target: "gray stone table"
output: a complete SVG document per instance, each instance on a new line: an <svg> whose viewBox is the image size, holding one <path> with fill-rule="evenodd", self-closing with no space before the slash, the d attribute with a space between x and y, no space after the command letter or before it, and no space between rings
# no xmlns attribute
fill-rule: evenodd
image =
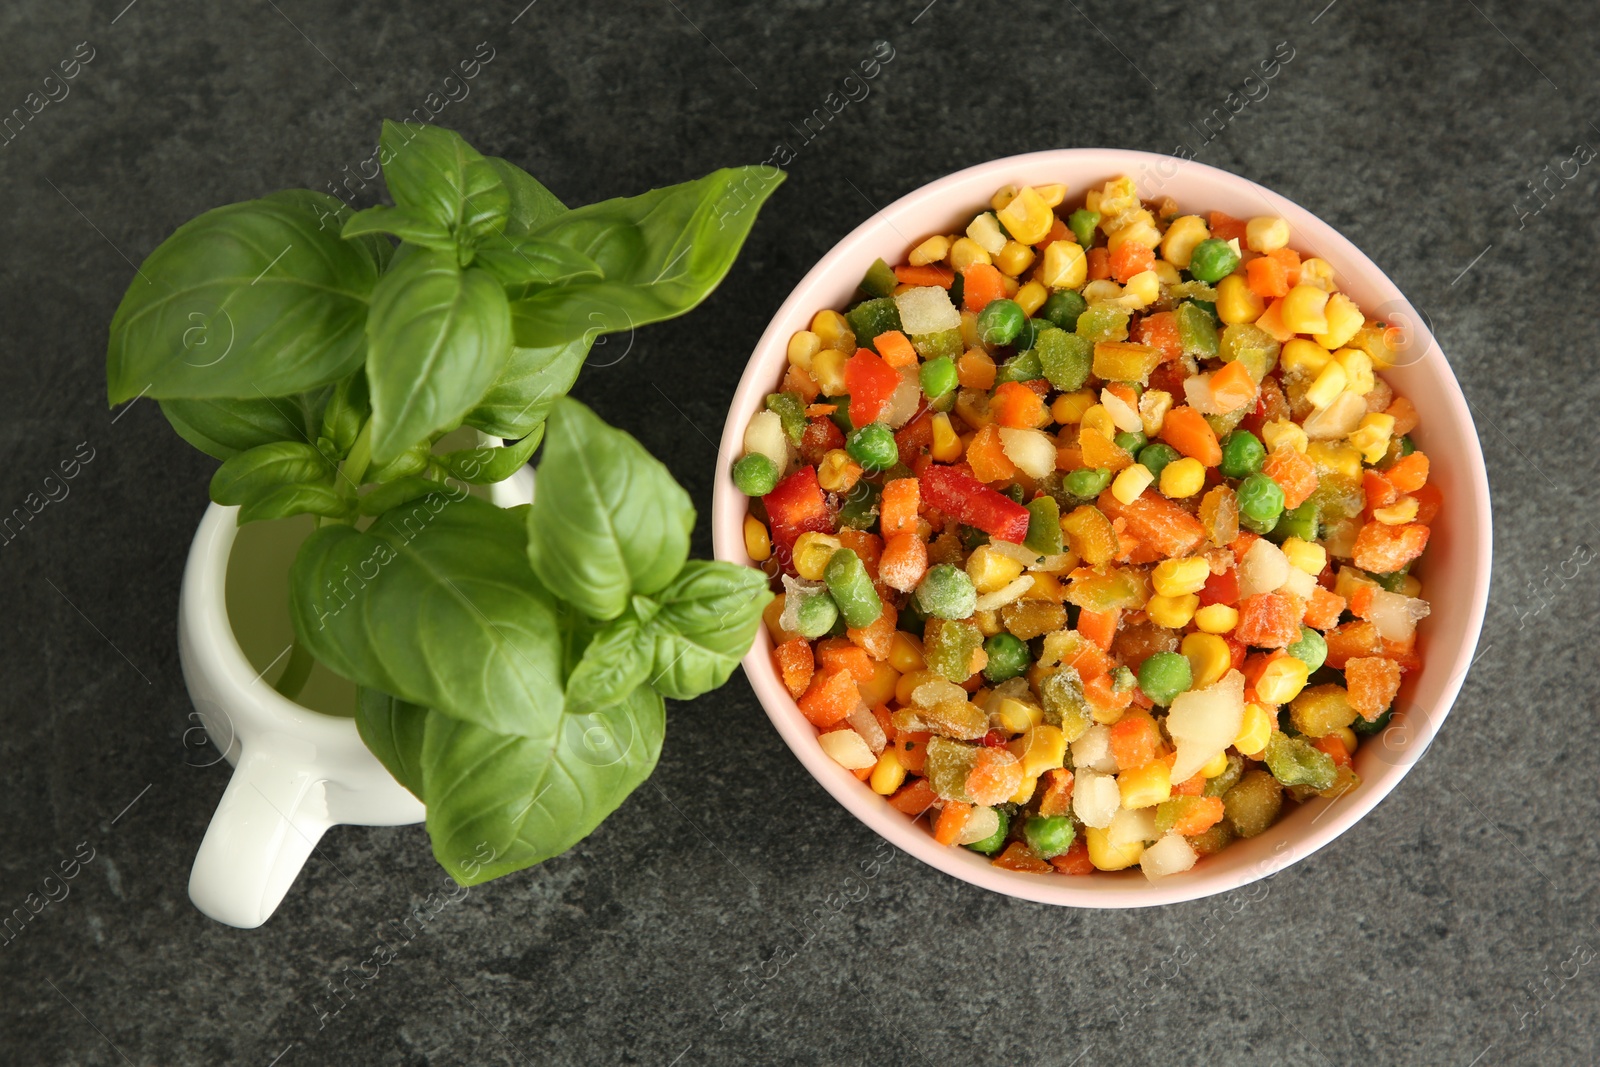
<svg viewBox="0 0 1600 1067"><path fill-rule="evenodd" d="M93 457L0 556L6 611L0 623L0 910L8 913L80 846L95 858L0 956L0 1062L8 1064L991 1064L1588 1064L1600 1061L1600 931L1597 920L1596 568L1573 568L1597 533L1597 129L1596 28L1587 5L1297 0L1286 5L662 0L658 3L60 0L0 9L0 115L24 104L58 63L78 59L77 75L0 147L0 512L19 504L80 448ZM331 831L270 924L244 933L201 917L184 892L190 862L228 775L200 766L175 651L175 595L213 463L178 441L148 399L114 417L103 402L106 325L138 262L179 223L207 208L295 185L321 189L369 154L380 120L420 108L460 61L478 57L481 72L436 120L527 167L569 203L584 203L767 158L785 141L795 158L726 283L691 317L640 331L626 360L585 370L575 394L646 443L708 511L716 435L746 354L776 306L817 256L880 205L957 167L1016 152L1082 144L1177 149L1280 190L1348 234L1427 312L1474 408L1495 500L1495 577L1481 656L1439 741L1392 796L1340 841L1272 879L1265 898L1117 914L1049 909L976 890L889 850L824 794L781 743L740 674L717 694L674 708L659 770L602 828L563 857L483 887L446 909L337 1016L319 1020L327 988L369 957L381 926L445 886L420 827ZM895 50L869 90L806 140L798 129L881 40ZM1292 56L1266 85L1244 79L1279 48ZM838 907L808 941L795 934L797 916Z"/></svg>

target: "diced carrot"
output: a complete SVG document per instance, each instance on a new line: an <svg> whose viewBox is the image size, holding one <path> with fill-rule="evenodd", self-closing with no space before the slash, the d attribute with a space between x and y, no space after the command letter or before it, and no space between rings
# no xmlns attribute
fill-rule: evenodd
<svg viewBox="0 0 1600 1067"><path fill-rule="evenodd" d="M1376 720L1395 698L1401 682L1401 668L1397 660L1381 657L1358 657L1347 660L1344 668L1348 697L1351 705L1369 722Z"/></svg>
<svg viewBox="0 0 1600 1067"><path fill-rule="evenodd" d="M1284 494L1284 508L1289 509L1298 508L1316 490L1319 480L1315 465L1306 455L1291 447L1281 447L1268 454L1261 470L1282 489Z"/></svg>
<svg viewBox="0 0 1600 1067"><path fill-rule="evenodd" d="M1288 293L1290 287L1287 280L1288 272L1284 264L1269 256L1262 256L1250 261L1246 266L1247 283L1250 291L1265 299L1281 298Z"/></svg>
<svg viewBox="0 0 1600 1067"><path fill-rule="evenodd" d="M1352 762L1350 754L1339 737L1333 734L1327 734L1312 741L1312 746L1330 757L1337 767L1349 767Z"/></svg>
<svg viewBox="0 0 1600 1067"><path fill-rule="evenodd" d="M841 527L836 534L843 548L848 548L855 552L863 563L870 578L877 579L878 563L882 553L883 541L878 535L850 527Z"/></svg>
<svg viewBox="0 0 1600 1067"><path fill-rule="evenodd" d="M1135 341L1155 348L1161 352L1164 361L1177 360L1182 356L1182 347L1176 325L1176 316L1171 312L1158 312L1144 316L1135 324L1132 334Z"/></svg>
<svg viewBox="0 0 1600 1067"><path fill-rule="evenodd" d="M806 406L805 413L808 418L820 418L830 416L838 410L838 405L833 403L813 403Z"/></svg>
<svg viewBox="0 0 1600 1067"><path fill-rule="evenodd" d="M1153 719L1147 712L1128 712L1112 725L1110 743L1119 771L1126 771L1141 767L1163 754L1160 732Z"/></svg>
<svg viewBox="0 0 1600 1067"><path fill-rule="evenodd" d="M1014 841L998 856L991 861L994 866L1007 870L1030 873L1052 873L1057 869L1020 841Z"/></svg>
<svg viewBox="0 0 1600 1067"><path fill-rule="evenodd" d="M871 708L874 718L878 720L880 728L884 731L887 741L893 744L897 733L892 724L892 713L884 704L878 704Z"/></svg>
<svg viewBox="0 0 1600 1067"><path fill-rule="evenodd" d="M1183 782L1172 784L1172 795L1193 796L1199 796L1203 794L1208 780L1202 773L1198 772Z"/></svg>
<svg viewBox="0 0 1600 1067"><path fill-rule="evenodd" d="M929 732L906 731L897 734L894 740L897 758L904 768L912 774L920 774L924 772L927 744L933 735Z"/></svg>
<svg viewBox="0 0 1600 1067"><path fill-rule="evenodd" d="M1004 452L998 426L992 424L981 428L967 444L966 457L975 477L982 482L1008 481L1016 476L1017 468Z"/></svg>
<svg viewBox="0 0 1600 1067"><path fill-rule="evenodd" d="M1264 310L1257 318L1254 324L1259 328L1281 344L1294 337L1294 331L1289 329L1283 321L1281 311L1281 298L1269 302Z"/></svg>
<svg viewBox="0 0 1600 1067"><path fill-rule="evenodd" d="M801 711L812 724L820 728L832 726L841 721L862 703L857 684L851 671L839 670L832 672L819 672L815 674L807 690L797 702Z"/></svg>
<svg viewBox="0 0 1600 1067"><path fill-rule="evenodd" d="M879 354L888 365L896 369L917 364L917 353L908 338L900 330L889 330L877 335L872 344Z"/></svg>
<svg viewBox="0 0 1600 1067"><path fill-rule="evenodd" d="M786 687L794 698L799 699L807 690L815 669L814 655L810 644L805 638L796 638L775 646L774 656Z"/></svg>
<svg viewBox="0 0 1600 1067"><path fill-rule="evenodd" d="M1129 384L1122 382L1111 382L1103 388L1131 407L1137 409L1139 399L1138 395Z"/></svg>
<svg viewBox="0 0 1600 1067"><path fill-rule="evenodd" d="M1239 621L1232 635L1239 641L1252 646L1264 648L1283 648L1299 639L1299 630L1303 607L1286 594L1270 592L1245 597L1239 606Z"/></svg>
<svg viewBox="0 0 1600 1067"><path fill-rule="evenodd" d="M1434 484L1430 483L1421 487L1411 494L1418 502L1418 511L1414 521L1425 525L1432 523L1437 516L1443 502L1443 492Z"/></svg>
<svg viewBox="0 0 1600 1067"><path fill-rule="evenodd" d="M1058 872L1067 875L1087 875L1092 873L1095 869L1089 858L1087 847L1087 836L1078 834L1066 852L1051 858L1050 864Z"/></svg>
<svg viewBox="0 0 1600 1067"><path fill-rule="evenodd" d="M1047 379L1041 378L1036 379L1031 379L1021 382L1020 384L1036 393L1042 398L1046 396L1051 392L1052 388Z"/></svg>
<svg viewBox="0 0 1600 1067"><path fill-rule="evenodd" d="M1257 385L1242 361L1236 360L1225 364L1211 376L1210 385L1216 404L1225 411L1230 412L1254 403L1258 392Z"/></svg>
<svg viewBox="0 0 1600 1067"><path fill-rule="evenodd" d="M846 633L847 638L867 654L872 660L881 661L887 659L897 624L898 611L892 603L884 602L879 617L866 627L858 628L847 628Z"/></svg>
<svg viewBox="0 0 1600 1067"><path fill-rule="evenodd" d="M1209 228L1211 237L1224 241L1237 240L1243 245L1246 239L1246 222L1232 217L1223 212L1213 210L1209 215Z"/></svg>
<svg viewBox="0 0 1600 1067"><path fill-rule="evenodd" d="M831 637L819 641L815 646L815 653L819 669L825 672L848 672L859 687L871 681L875 673L875 668L867 651L843 637Z"/></svg>
<svg viewBox="0 0 1600 1067"><path fill-rule="evenodd" d="M993 387L996 374L996 366L992 358L986 353L978 349L970 349L957 360L958 383L964 388L986 391Z"/></svg>
<svg viewBox="0 0 1600 1067"><path fill-rule="evenodd" d="M1070 231L1060 217L1053 215L1051 228L1045 238L1037 244L1036 248L1042 251L1054 242L1067 239Z"/></svg>
<svg viewBox="0 0 1600 1067"><path fill-rule="evenodd" d="M795 393L800 396L802 402L809 404L820 394L820 387L812 376L804 368L790 363L779 391Z"/></svg>
<svg viewBox="0 0 1600 1067"><path fill-rule="evenodd" d="M1045 420L1045 407L1039 394L1020 382L1004 382L995 389L990 401L990 411L999 426L1030 429L1039 427Z"/></svg>
<svg viewBox="0 0 1600 1067"><path fill-rule="evenodd" d="M1370 611L1377 591L1375 587L1362 582L1353 590L1349 599L1349 608L1356 617L1364 619L1371 619Z"/></svg>
<svg viewBox="0 0 1600 1067"><path fill-rule="evenodd" d="M1419 415L1414 405L1408 398L1396 395L1385 412L1395 419L1395 424L1392 432L1397 436L1402 436L1408 434L1415 429L1419 421Z"/></svg>
<svg viewBox="0 0 1600 1067"><path fill-rule="evenodd" d="M954 273L950 268L933 264L919 266L907 265L896 266L894 270L898 283L921 287L934 286L949 289L954 282Z"/></svg>
<svg viewBox="0 0 1600 1067"><path fill-rule="evenodd" d="M877 420L886 409L901 380L898 372L887 364L878 354L867 348L858 348L845 364L844 375L849 394L852 420L857 426Z"/></svg>
<svg viewBox="0 0 1600 1067"><path fill-rule="evenodd" d="M977 758L966 780L965 789L976 804L989 805L1001 803L1013 796L1023 783L1023 766L1019 759L1004 748L981 747L978 752Z"/></svg>
<svg viewBox="0 0 1600 1067"><path fill-rule="evenodd" d="M1236 538L1227 545L1228 549L1234 555L1236 562L1241 562L1255 542L1260 539L1259 535L1247 530L1241 530Z"/></svg>
<svg viewBox="0 0 1600 1067"><path fill-rule="evenodd" d="M1121 608L1114 608L1109 611L1103 612L1090 611L1086 609L1080 611L1076 629L1086 638L1103 650L1110 650L1119 623L1121 612Z"/></svg>
<svg viewBox="0 0 1600 1067"><path fill-rule="evenodd" d="M1220 444L1214 431L1199 411L1187 405L1172 408L1166 415L1158 436L1183 455L1196 459L1206 466L1213 467L1220 465L1222 456Z"/></svg>
<svg viewBox="0 0 1600 1067"><path fill-rule="evenodd" d="M1375 656L1382 652L1382 647L1377 629L1370 621L1355 620L1330 629L1324 635L1327 646L1326 666L1342 671L1350 659Z"/></svg>
<svg viewBox="0 0 1600 1067"><path fill-rule="evenodd" d="M1076 670L1082 680L1086 681L1107 675L1113 665L1112 661L1107 652L1085 639L1070 657L1063 660L1063 664Z"/></svg>
<svg viewBox="0 0 1600 1067"><path fill-rule="evenodd" d="M1110 278L1111 273L1108 250L1104 247L1097 247L1087 250L1087 276L1089 280L1098 280Z"/></svg>
<svg viewBox="0 0 1600 1067"><path fill-rule="evenodd" d="M895 535L888 540L879 562L879 578L891 588L904 592L912 591L925 575L928 565L927 547L914 528Z"/></svg>
<svg viewBox="0 0 1600 1067"><path fill-rule="evenodd" d="M903 787L889 799L889 804L901 812L913 816L918 816L927 810L939 799L926 778L919 778Z"/></svg>
<svg viewBox="0 0 1600 1067"><path fill-rule="evenodd" d="M1286 283L1291 288L1300 283L1300 276L1301 258L1297 252L1286 247L1267 252L1267 257L1282 265L1286 273Z"/></svg>
<svg viewBox="0 0 1600 1067"><path fill-rule="evenodd" d="M1115 690L1110 674L1103 674L1095 678L1087 680L1084 684L1085 698L1089 704L1105 711L1112 711L1128 707L1132 700L1133 687L1120 691Z"/></svg>
<svg viewBox="0 0 1600 1067"><path fill-rule="evenodd" d="M1387 574L1398 570L1421 554L1426 547L1431 532L1429 527L1416 522L1392 526L1373 521L1363 525L1357 535L1352 551L1352 560L1357 567L1375 574Z"/></svg>
<svg viewBox="0 0 1600 1067"><path fill-rule="evenodd" d="M1363 471L1363 487L1366 513L1369 517L1373 509L1389 506L1395 502L1399 494L1392 482L1390 482L1383 472L1368 468Z"/></svg>
<svg viewBox="0 0 1600 1067"><path fill-rule="evenodd" d="M1005 277L999 270L990 264L973 264L963 275L963 304L966 311L979 312L993 300L1002 298L1006 296Z"/></svg>
<svg viewBox="0 0 1600 1067"><path fill-rule="evenodd" d="M1135 461L1131 454L1117 445L1099 429L1089 426L1081 426L1078 433L1078 442L1082 461L1085 466L1096 468L1103 468L1114 473L1132 465Z"/></svg>
<svg viewBox="0 0 1600 1067"><path fill-rule="evenodd" d="M1136 241L1125 241L1110 255L1109 264L1112 277L1119 283L1125 284L1135 275L1154 267L1154 254L1150 248Z"/></svg>
<svg viewBox="0 0 1600 1067"><path fill-rule="evenodd" d="M1126 519L1126 528L1135 537L1166 557L1181 557L1194 553L1206 539L1205 529L1193 515L1152 488L1148 488L1130 504L1122 504L1108 488L1097 500L1097 507L1110 519Z"/></svg>
<svg viewBox="0 0 1600 1067"><path fill-rule="evenodd" d="M1346 607L1344 598L1318 585L1308 600L1302 621L1305 625L1317 630L1326 630L1336 625L1340 616Z"/></svg>
<svg viewBox="0 0 1600 1067"><path fill-rule="evenodd" d="M1184 813L1173 824L1171 831L1185 836L1195 836L1208 830L1224 817L1224 805L1221 797L1209 797L1201 796L1196 804L1186 806Z"/></svg>
<svg viewBox="0 0 1600 1067"><path fill-rule="evenodd" d="M1428 480L1430 462L1426 454L1420 451L1414 452L1398 460L1385 471L1386 476L1396 489L1403 493L1412 493L1421 488Z"/></svg>
<svg viewBox="0 0 1600 1067"><path fill-rule="evenodd" d="M1421 661L1415 647L1415 634L1405 640L1392 640L1380 637L1381 651L1384 657L1395 661L1403 673L1420 669Z"/></svg>
<svg viewBox="0 0 1600 1067"><path fill-rule="evenodd" d="M935 838L938 843L948 846L954 844L971 817L972 805L956 801L946 801L937 820L935 830Z"/></svg>
<svg viewBox="0 0 1600 1067"><path fill-rule="evenodd" d="M896 478L885 482L880 500L879 527L886 540L902 532L915 530L920 502L919 482L914 478Z"/></svg>
<svg viewBox="0 0 1600 1067"><path fill-rule="evenodd" d="M1046 816L1058 816L1070 814L1074 783L1073 771L1058 768L1047 771L1040 779L1044 787L1039 806L1039 814Z"/></svg>

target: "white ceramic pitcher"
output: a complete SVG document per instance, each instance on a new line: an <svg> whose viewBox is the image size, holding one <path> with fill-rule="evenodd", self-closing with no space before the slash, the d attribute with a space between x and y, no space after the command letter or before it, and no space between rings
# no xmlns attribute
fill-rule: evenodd
<svg viewBox="0 0 1600 1067"><path fill-rule="evenodd" d="M211 740L234 766L233 775L204 837L191 872L188 892L195 905L210 918L240 928L257 928L272 915L322 835L335 824L402 825L423 821L425 807L364 747L352 718L326 715L293 703L260 679L236 639L229 621L225 595L228 561L237 531L237 508L211 504L202 519L188 557L181 586L178 630L180 661L190 697ZM488 488L491 501L503 508L532 501L533 471L525 466L509 479Z"/></svg>

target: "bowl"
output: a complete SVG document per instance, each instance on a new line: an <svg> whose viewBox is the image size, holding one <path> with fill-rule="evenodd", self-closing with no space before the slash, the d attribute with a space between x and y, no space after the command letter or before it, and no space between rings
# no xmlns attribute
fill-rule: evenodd
<svg viewBox="0 0 1600 1067"><path fill-rule="evenodd" d="M1069 203L1111 177L1130 175L1144 200L1169 196L1188 212L1222 211L1237 218L1276 214L1290 223L1293 247L1331 263L1340 287L1369 315L1399 327L1397 366L1382 373L1400 394L1411 398L1421 417L1413 438L1431 459L1431 479L1445 495L1427 553L1418 569L1433 613L1419 628L1418 647L1424 666L1406 677L1387 730L1364 741L1354 759L1362 784L1333 800L1319 798L1298 806L1260 836L1236 842L1187 872L1151 882L1139 870L1074 876L1006 871L972 850L936 844L924 821L914 822L825 755L774 666L770 636L763 627L742 666L776 730L808 771L843 807L891 844L946 874L1011 897L1071 907L1108 908L1153 906L1202 898L1246 886L1326 846L1375 807L1402 779L1440 729L1472 662L1487 600L1491 560L1489 483L1467 402L1424 320L1385 274L1344 236L1300 206L1245 178L1205 165L1159 154L1109 149L1063 149L1013 156L970 167L917 189L879 211L840 241L807 273L771 319L743 373L722 434L713 503L713 538L717 559L754 566L743 545L742 522L748 504L731 481L731 459L740 454L745 426L783 376L788 338L822 308L844 309L873 259L900 262L909 248L931 234L958 232L1003 184L1067 183Z"/></svg>

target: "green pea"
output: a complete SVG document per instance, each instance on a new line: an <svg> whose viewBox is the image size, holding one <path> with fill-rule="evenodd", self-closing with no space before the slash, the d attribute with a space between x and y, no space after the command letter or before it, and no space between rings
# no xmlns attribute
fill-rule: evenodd
<svg viewBox="0 0 1600 1067"><path fill-rule="evenodd" d="M990 836L979 841L968 843L965 847L985 855L992 855L1000 850L1004 846L1010 827L1010 818L1004 809L995 809L999 821L996 831Z"/></svg>
<svg viewBox="0 0 1600 1067"><path fill-rule="evenodd" d="M734 464L732 473L735 484L741 493L752 497L763 496L771 492L778 482L780 473L776 464L764 454L752 452L743 457Z"/></svg>
<svg viewBox="0 0 1600 1067"><path fill-rule="evenodd" d="M1013 347L1019 352L1025 352L1034 348L1039 334L1051 325L1048 321L1042 322L1036 319L1028 318L1024 322L1013 342ZM1043 374L1036 374L1035 377L1039 377Z"/></svg>
<svg viewBox="0 0 1600 1067"><path fill-rule="evenodd" d="M1075 497L1082 499L1095 499L1110 486L1112 478L1111 472L1104 468L1082 468L1068 473L1063 480L1063 487Z"/></svg>
<svg viewBox="0 0 1600 1067"><path fill-rule="evenodd" d="M1240 257L1227 242L1215 238L1211 238L1198 243L1192 251L1189 272L1195 279L1209 283L1217 282L1231 274L1238 266Z"/></svg>
<svg viewBox="0 0 1600 1067"><path fill-rule="evenodd" d="M1076 832L1070 818L1063 816L1034 816L1029 817L1024 825L1024 837L1029 848L1043 858L1048 859L1066 852L1072 845Z"/></svg>
<svg viewBox="0 0 1600 1067"><path fill-rule="evenodd" d="M1236 494L1241 521L1246 523L1258 533L1269 532L1276 524L1283 509L1284 495L1280 486L1268 476L1256 471L1245 477L1236 489Z"/></svg>
<svg viewBox="0 0 1600 1067"><path fill-rule="evenodd" d="M857 629L871 625L882 613L882 603L860 558L852 549L840 548L833 553L824 571L824 581L847 626Z"/></svg>
<svg viewBox="0 0 1600 1067"><path fill-rule="evenodd" d="M1155 478L1159 479L1162 470L1171 463L1181 458L1176 450L1164 442L1152 442L1140 449L1137 456L1138 462L1147 468Z"/></svg>
<svg viewBox="0 0 1600 1067"><path fill-rule="evenodd" d="M1192 684L1191 666L1185 656L1172 652L1158 652L1146 658L1140 666L1138 672L1138 686L1152 702L1160 706L1168 706L1176 696L1188 690Z"/></svg>
<svg viewBox="0 0 1600 1067"><path fill-rule="evenodd" d="M1265 458L1266 452L1261 440L1248 430L1234 430L1222 441L1221 473L1229 478L1242 479L1260 470Z"/></svg>
<svg viewBox="0 0 1600 1067"><path fill-rule="evenodd" d="M954 361L949 356L940 356L923 364L919 372L920 384L925 395L931 400L935 400L957 389L959 381Z"/></svg>
<svg viewBox="0 0 1600 1067"><path fill-rule="evenodd" d="M1117 433L1114 437L1114 444L1131 454L1137 454L1148 443L1148 438L1141 432L1132 432L1124 431Z"/></svg>
<svg viewBox="0 0 1600 1067"><path fill-rule="evenodd" d="M1075 210L1068 216L1067 225L1077 239L1077 243L1085 250L1089 249L1095 236L1095 231L1102 217L1100 212L1081 208Z"/></svg>
<svg viewBox="0 0 1600 1067"><path fill-rule="evenodd" d="M1325 662L1327 655L1327 644L1322 634L1302 624L1299 639L1287 646L1286 651L1306 664L1309 672L1319 669Z"/></svg>
<svg viewBox="0 0 1600 1067"><path fill-rule="evenodd" d="M979 314L976 323L979 336L986 344L998 346L1010 344L1020 332L1026 319L1025 313L1015 301L1003 298L991 301Z"/></svg>
<svg viewBox="0 0 1600 1067"><path fill-rule="evenodd" d="M977 594L969 576L961 569L951 564L937 564L928 570L916 588L915 599L922 610L929 616L950 620L968 619L975 610Z"/></svg>
<svg viewBox="0 0 1600 1067"><path fill-rule="evenodd" d="M1040 315L1058 328L1070 332L1075 329L1078 318L1087 307L1086 299L1076 290L1058 290L1051 293L1040 310Z"/></svg>
<svg viewBox="0 0 1600 1067"><path fill-rule="evenodd" d="M791 594L802 596L796 612L796 632L809 639L819 638L829 633L839 619L838 607L826 589L818 588L806 594Z"/></svg>
<svg viewBox="0 0 1600 1067"><path fill-rule="evenodd" d="M856 429L849 434L846 445L846 450L850 457L867 470L879 471L886 470L898 462L899 455L892 431L884 424L874 422Z"/></svg>
<svg viewBox="0 0 1600 1067"><path fill-rule="evenodd" d="M986 639L983 646L989 658L983 672L989 682L996 683L1025 674L1032 661L1027 644L1010 633L1002 632Z"/></svg>
<svg viewBox="0 0 1600 1067"><path fill-rule="evenodd" d="M1092 344L1084 338L1063 329L1047 328L1041 332L1033 350L1038 356L1041 372L1054 388L1068 392L1079 390L1087 381L1092 369Z"/></svg>

